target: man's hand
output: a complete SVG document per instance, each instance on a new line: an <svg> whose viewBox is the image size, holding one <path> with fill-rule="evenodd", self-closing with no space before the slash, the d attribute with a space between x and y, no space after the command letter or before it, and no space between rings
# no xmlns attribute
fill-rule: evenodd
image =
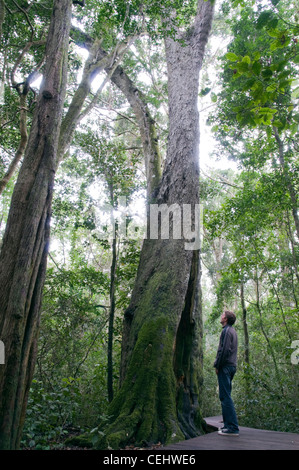
<svg viewBox="0 0 299 470"><path fill-rule="evenodd" d="M217 376L218 374L218 369L215 369Z"/></svg>

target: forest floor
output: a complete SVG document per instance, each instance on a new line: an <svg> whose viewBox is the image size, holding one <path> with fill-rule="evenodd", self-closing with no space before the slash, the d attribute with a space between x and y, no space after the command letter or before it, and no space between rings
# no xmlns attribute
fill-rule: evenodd
<svg viewBox="0 0 299 470"><path fill-rule="evenodd" d="M91 451L95 449L91 446L83 446L69 444L68 441L79 436L83 432L81 431L72 430L60 440L54 440L41 447L41 446L34 447L24 446L20 449L25 451L32 450L37 450L66 451ZM139 450L150 450L162 448L164 444L158 443L151 446L139 447L133 445L128 445L120 450L126 450L130 451Z"/></svg>

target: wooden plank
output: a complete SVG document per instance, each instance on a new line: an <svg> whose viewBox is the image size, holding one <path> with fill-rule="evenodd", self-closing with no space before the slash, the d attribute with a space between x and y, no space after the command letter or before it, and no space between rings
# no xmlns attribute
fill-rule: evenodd
<svg viewBox="0 0 299 470"><path fill-rule="evenodd" d="M218 430L219 427L223 426L223 419L221 415L217 416L204 418L205 422L210 426Z"/></svg>
<svg viewBox="0 0 299 470"><path fill-rule="evenodd" d="M171 445L165 446L162 450L180 450L184 451L189 450L299 450L299 434L275 431L261 430L252 428L240 427L240 432L239 436L225 436L219 435L217 431L211 432L207 434ZM221 421L221 417L206 418L207 424L216 429L222 425Z"/></svg>

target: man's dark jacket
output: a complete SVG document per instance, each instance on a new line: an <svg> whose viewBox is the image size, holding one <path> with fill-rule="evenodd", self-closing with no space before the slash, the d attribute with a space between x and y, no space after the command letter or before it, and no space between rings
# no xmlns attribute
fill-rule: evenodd
<svg viewBox="0 0 299 470"><path fill-rule="evenodd" d="M214 363L214 367L218 370L225 366L229 365L237 367L237 355L238 341L237 334L235 330L232 326L227 324L223 329L221 333L218 350L217 352L216 359Z"/></svg>

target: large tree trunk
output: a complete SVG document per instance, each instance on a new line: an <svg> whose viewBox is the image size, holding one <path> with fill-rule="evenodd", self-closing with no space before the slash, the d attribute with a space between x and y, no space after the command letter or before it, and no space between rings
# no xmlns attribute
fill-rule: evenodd
<svg viewBox="0 0 299 470"><path fill-rule="evenodd" d="M19 445L27 402L27 398L35 363L36 340L38 336L41 296L45 276L51 212L51 207L59 132L66 87L68 48L72 0L55 0L46 49L46 62L43 81L40 92L40 96L35 112L22 167L15 187L0 256L0 338L4 342L6 363L0 366L0 449L16 449Z"/></svg>
<svg viewBox="0 0 299 470"><path fill-rule="evenodd" d="M202 421L200 410L200 392L202 377L201 350L200 254L198 248L193 249L184 238L154 239L148 238L144 241L139 268L129 308L125 311L122 351L121 378L120 388L110 406L109 413L113 417L99 446L117 448L131 441L142 444L154 442L169 442L198 435L201 431ZM199 119L197 106L199 73L213 15L212 3L199 0L197 17L192 28L184 35L166 39L166 50L168 69L169 103L169 142L165 168L159 189L154 195L157 205L165 204L169 206L175 203L183 215L183 204L192 206L193 212L199 201Z"/></svg>

